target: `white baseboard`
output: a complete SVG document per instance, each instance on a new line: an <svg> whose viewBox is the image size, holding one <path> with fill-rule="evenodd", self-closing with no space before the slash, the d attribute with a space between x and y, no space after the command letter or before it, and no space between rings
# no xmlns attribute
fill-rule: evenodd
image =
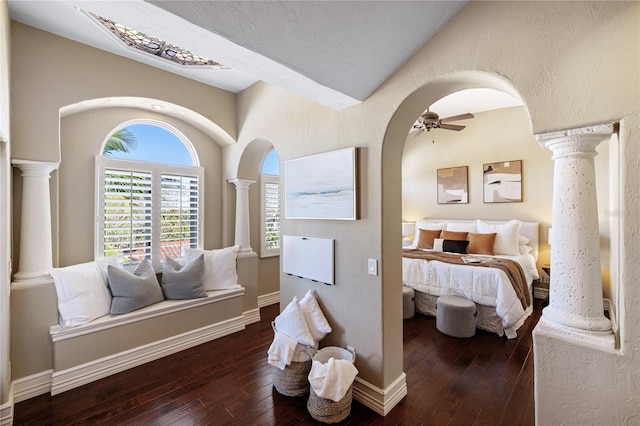
<svg viewBox="0 0 640 426"><path fill-rule="evenodd" d="M386 416L407 394L406 376L403 372L394 382L385 389L379 388L358 377L355 380L353 390L353 398L382 416Z"/></svg>
<svg viewBox="0 0 640 426"><path fill-rule="evenodd" d="M10 426L13 424L14 402L14 393L13 384L10 384L8 399L6 403L0 405L0 426Z"/></svg>
<svg viewBox="0 0 640 426"><path fill-rule="evenodd" d="M18 379L13 382L14 388L14 392L13 396L16 403L50 392L51 388L51 378L54 370L47 370L42 372Z"/></svg>
<svg viewBox="0 0 640 426"><path fill-rule="evenodd" d="M261 317L259 308L258 308L243 312L245 326L251 324L255 323L260 321Z"/></svg>
<svg viewBox="0 0 640 426"><path fill-rule="evenodd" d="M55 395L80 386L109 376L160 358L245 329L244 315L227 320L185 333L135 348L64 370L53 372L51 382L51 394Z"/></svg>
<svg viewBox="0 0 640 426"><path fill-rule="evenodd" d="M281 292L277 291L275 292L259 296L258 297L258 307L260 308L274 304L279 303L280 301L280 293Z"/></svg>

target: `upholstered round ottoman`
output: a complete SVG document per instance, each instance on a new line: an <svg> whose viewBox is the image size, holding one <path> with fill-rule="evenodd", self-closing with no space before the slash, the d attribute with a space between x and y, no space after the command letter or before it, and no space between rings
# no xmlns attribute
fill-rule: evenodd
<svg viewBox="0 0 640 426"><path fill-rule="evenodd" d="M437 298L436 325L437 329L444 334L455 337L466 338L474 336L476 328L476 306L473 301L457 296L446 295Z"/></svg>
<svg viewBox="0 0 640 426"><path fill-rule="evenodd" d="M408 319L413 317L415 313L415 294L414 289L403 285L402 287L403 297L403 319Z"/></svg>

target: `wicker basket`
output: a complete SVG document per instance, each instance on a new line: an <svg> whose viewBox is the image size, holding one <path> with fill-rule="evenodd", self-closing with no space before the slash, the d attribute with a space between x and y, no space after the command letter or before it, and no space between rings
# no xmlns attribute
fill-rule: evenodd
<svg viewBox="0 0 640 426"><path fill-rule="evenodd" d="M310 385L308 379L308 375L311 369L313 355L318 347L309 347L298 344L291 363L282 370L274 366L272 367L273 385L278 392L283 395L293 397L303 396L309 394ZM275 325L272 321L272 327L275 333L276 331Z"/></svg>
<svg viewBox="0 0 640 426"><path fill-rule="evenodd" d="M349 416L351 410L353 385L351 385L342 399L336 402L329 399L322 398L317 395L311 387L307 404L307 408L312 418L323 423L337 423ZM322 349L314 356L313 360L323 363L328 362L329 358L342 359L349 360L355 363L355 353L338 347L327 347Z"/></svg>

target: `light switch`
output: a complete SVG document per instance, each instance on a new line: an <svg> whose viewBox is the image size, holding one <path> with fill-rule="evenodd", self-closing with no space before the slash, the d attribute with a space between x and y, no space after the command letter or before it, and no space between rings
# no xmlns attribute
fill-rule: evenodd
<svg viewBox="0 0 640 426"><path fill-rule="evenodd" d="M371 275L377 275L377 260L375 259L368 259L368 274Z"/></svg>

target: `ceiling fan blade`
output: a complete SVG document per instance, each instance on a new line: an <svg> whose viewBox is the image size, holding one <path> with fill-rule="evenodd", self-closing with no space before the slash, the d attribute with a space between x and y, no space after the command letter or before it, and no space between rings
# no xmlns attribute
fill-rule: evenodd
<svg viewBox="0 0 640 426"><path fill-rule="evenodd" d="M464 114L458 115L445 118L441 119L440 122L449 122L453 121L469 119L474 118L474 115L470 113L466 113Z"/></svg>
<svg viewBox="0 0 640 426"><path fill-rule="evenodd" d="M440 124L439 128L443 129L459 131L464 129L467 126L456 125L450 124L446 124L442 123L444 124Z"/></svg>

